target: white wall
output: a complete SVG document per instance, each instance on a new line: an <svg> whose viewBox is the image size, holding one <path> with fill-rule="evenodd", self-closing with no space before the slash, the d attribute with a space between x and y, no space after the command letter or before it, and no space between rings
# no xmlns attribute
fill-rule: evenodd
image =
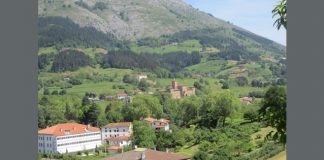
<svg viewBox="0 0 324 160"><path fill-rule="evenodd" d="M57 137L49 135L38 135L39 139L38 140L38 144L39 152L48 153L66 153L66 151L70 152L74 152L93 149L102 145L101 136L100 132L98 131L99 132L82 133L84 134L73 135L59 136ZM44 144L41 147L40 144Z"/></svg>
<svg viewBox="0 0 324 160"><path fill-rule="evenodd" d="M117 136L130 136L132 133L132 128L131 126L129 127L122 127L106 128L101 128L102 138L102 140L106 140L108 138L112 136L116 137Z"/></svg>

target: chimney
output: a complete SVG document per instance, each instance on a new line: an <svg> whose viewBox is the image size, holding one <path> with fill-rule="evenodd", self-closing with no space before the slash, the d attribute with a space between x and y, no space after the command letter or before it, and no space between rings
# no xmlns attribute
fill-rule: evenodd
<svg viewBox="0 0 324 160"><path fill-rule="evenodd" d="M145 160L146 159L145 156L145 151L141 153L141 160Z"/></svg>
<svg viewBox="0 0 324 160"><path fill-rule="evenodd" d="M63 132L63 130L64 129L60 128L60 132Z"/></svg>

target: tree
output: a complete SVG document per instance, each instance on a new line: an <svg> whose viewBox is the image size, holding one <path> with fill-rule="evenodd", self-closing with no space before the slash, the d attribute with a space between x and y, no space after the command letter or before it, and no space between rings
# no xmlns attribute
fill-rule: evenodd
<svg viewBox="0 0 324 160"><path fill-rule="evenodd" d="M43 95L50 95L50 93L49 89L46 88L43 93Z"/></svg>
<svg viewBox="0 0 324 160"><path fill-rule="evenodd" d="M159 118L162 116L163 112L163 108L160 103L158 98L150 95L142 94L143 95L138 95L133 99L132 103L123 107L124 117L125 118L124 120L130 121L135 120L139 120L140 118L144 118L148 116L152 116L158 118Z"/></svg>
<svg viewBox="0 0 324 160"><path fill-rule="evenodd" d="M205 152L199 151L193 156L192 160L208 160L209 158L208 159L208 154Z"/></svg>
<svg viewBox="0 0 324 160"><path fill-rule="evenodd" d="M66 90L62 90L58 93L61 95L64 95L68 92Z"/></svg>
<svg viewBox="0 0 324 160"><path fill-rule="evenodd" d="M141 80L138 84L138 88L143 91L145 91L149 88L147 87L150 87L150 84L144 80Z"/></svg>
<svg viewBox="0 0 324 160"><path fill-rule="evenodd" d="M106 116L107 121L110 122L118 122L123 121L123 113L122 115L123 102L119 101L114 101L112 102L106 106L105 110Z"/></svg>
<svg viewBox="0 0 324 160"><path fill-rule="evenodd" d="M258 112L255 110L251 109L247 111L246 111L243 116L243 118L252 122L256 120L258 116Z"/></svg>
<svg viewBox="0 0 324 160"><path fill-rule="evenodd" d="M223 82L222 89L229 89L229 84L225 82Z"/></svg>
<svg viewBox="0 0 324 160"><path fill-rule="evenodd" d="M241 77L237 77L236 79L236 83L240 86L244 86L248 84L248 81L246 77L242 76Z"/></svg>
<svg viewBox="0 0 324 160"><path fill-rule="evenodd" d="M54 95L59 95L59 92L56 90L54 90L54 92L53 90L51 94Z"/></svg>
<svg viewBox="0 0 324 160"><path fill-rule="evenodd" d="M194 81L194 87L199 90L201 90L203 88L201 84L200 83L196 81L195 83Z"/></svg>
<svg viewBox="0 0 324 160"><path fill-rule="evenodd" d="M183 121L185 125L195 122L199 117L202 104L203 104L202 100L198 97L194 96L189 96L191 97L185 97L181 103L180 104L181 112L181 116Z"/></svg>
<svg viewBox="0 0 324 160"><path fill-rule="evenodd" d="M132 79L132 77L130 75L126 74L123 76L123 82L126 83L132 83L136 80Z"/></svg>
<svg viewBox="0 0 324 160"><path fill-rule="evenodd" d="M283 87L277 86L273 86L268 89L266 93L264 98L263 105L260 109L259 111L260 119L264 121L268 125L275 128L276 132L272 134L274 132L269 133L267 137L272 137L273 139L285 144L286 142L286 100L287 96L286 89Z"/></svg>
<svg viewBox="0 0 324 160"><path fill-rule="evenodd" d="M139 147L147 148L151 148L155 147L156 136L153 128L147 122L143 121L134 121L133 124L133 134L131 137L133 146L136 145Z"/></svg>
<svg viewBox="0 0 324 160"><path fill-rule="evenodd" d="M82 122L86 124L90 124L94 126L98 126L98 125L97 121L100 114L100 108L94 103L92 103L89 109L85 111L83 116L82 118Z"/></svg>
<svg viewBox="0 0 324 160"><path fill-rule="evenodd" d="M279 30L281 27L282 25L286 30L287 28L287 0L280 0L273 10L272 9L273 17L278 16L279 16L279 18L275 20L274 25L276 25L277 29Z"/></svg>
<svg viewBox="0 0 324 160"><path fill-rule="evenodd" d="M233 93L229 92L224 92L222 93L216 97L217 101L216 102L218 113L223 119L222 123L224 127L225 126L225 122L226 118L230 116L235 110L236 104L236 99Z"/></svg>
<svg viewBox="0 0 324 160"><path fill-rule="evenodd" d="M88 96L84 96L82 99L82 106L85 106L90 104L91 103L89 99L88 100Z"/></svg>

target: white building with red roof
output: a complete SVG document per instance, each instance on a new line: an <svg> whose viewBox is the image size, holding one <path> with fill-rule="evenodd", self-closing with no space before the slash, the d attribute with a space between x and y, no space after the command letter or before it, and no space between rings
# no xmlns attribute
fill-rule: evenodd
<svg viewBox="0 0 324 160"><path fill-rule="evenodd" d="M58 124L38 131L38 151L44 153L59 153L74 152L94 149L102 145L100 129L89 125L85 125L76 123L61 123L63 124Z"/></svg>
<svg viewBox="0 0 324 160"><path fill-rule="evenodd" d="M161 129L166 130L164 131L169 131L170 129L170 124L169 126L170 120L164 119L165 118L160 119L156 119L151 117L146 117L148 118L144 118L144 121L148 122L149 124L150 122L150 126L158 130Z"/></svg>
<svg viewBox="0 0 324 160"><path fill-rule="evenodd" d="M102 138L102 140L107 142L111 146L110 149L117 150L115 149L120 149L124 146L126 146L130 145L131 141L130 140L130 136L132 135L133 131L133 127L131 122L121 122L117 123L110 123L105 126L101 128Z"/></svg>

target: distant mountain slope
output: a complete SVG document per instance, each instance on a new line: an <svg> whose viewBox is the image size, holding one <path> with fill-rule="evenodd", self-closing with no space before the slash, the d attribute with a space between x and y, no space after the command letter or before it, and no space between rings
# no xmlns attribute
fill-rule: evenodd
<svg viewBox="0 0 324 160"><path fill-rule="evenodd" d="M105 33L109 32L120 38L126 39L139 38L154 36L159 36L163 34L171 34L179 31L196 29L222 27L233 27L222 20L215 18L209 14L200 11L183 2L182 0L107 0L39 0L39 8L38 10L39 16L57 16L68 17L82 26L91 26Z"/></svg>
<svg viewBox="0 0 324 160"><path fill-rule="evenodd" d="M212 46L221 49L233 48L247 50L250 52L284 54L285 52L285 47L277 43L231 24L223 20L214 17L210 14L200 11L180 0L93 0L38 0L39 4L38 11L39 17L66 17L71 20L82 28L92 27L106 34L109 38L100 37L100 40L107 39L107 43L111 43L110 39L116 39L124 41L134 41L142 40L146 38L150 41L154 38L158 38L162 36L167 36L168 44L185 40L198 39L203 46ZM163 42L157 45L164 45ZM46 29L51 30L48 26Z"/></svg>

